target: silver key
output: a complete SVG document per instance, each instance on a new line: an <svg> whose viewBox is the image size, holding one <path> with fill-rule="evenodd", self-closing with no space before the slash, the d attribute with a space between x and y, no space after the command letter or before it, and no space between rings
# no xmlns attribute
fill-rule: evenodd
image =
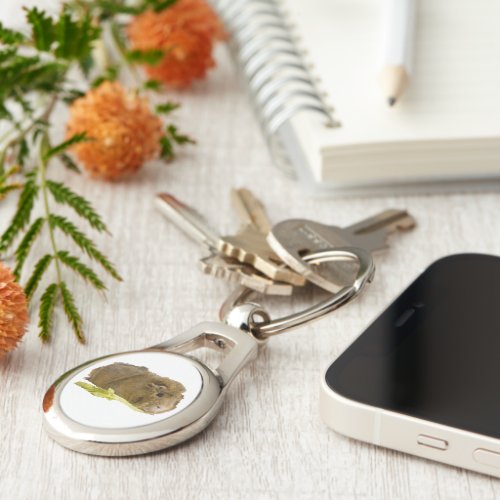
<svg viewBox="0 0 500 500"><path fill-rule="evenodd" d="M198 212L167 193L160 193L156 199L157 206L162 213L182 231L198 244L210 251L210 255L201 261L202 270L206 273L234 282L239 283L258 292L276 295L290 295L293 291L292 285L268 279L248 264L243 263L219 253L217 249L220 243L220 237L216 232Z"/></svg>
<svg viewBox="0 0 500 500"><path fill-rule="evenodd" d="M217 252L219 237L204 218L196 211L183 203L168 193L159 193L156 198L156 206L166 218L172 222L182 231L197 243L204 247L212 253Z"/></svg>
<svg viewBox="0 0 500 500"><path fill-rule="evenodd" d="M290 267L318 286L332 292L338 291L340 287L352 282L352 276L355 271L353 267L348 265L328 266L316 266L306 263L302 257L310 253L348 245L361 248L373 252L386 248L388 235L399 230L409 230L415 226L415 219L406 211L402 210L390 209L345 228L325 225L314 221L300 219L286 220L273 226L267 239L269 244L280 258Z"/></svg>

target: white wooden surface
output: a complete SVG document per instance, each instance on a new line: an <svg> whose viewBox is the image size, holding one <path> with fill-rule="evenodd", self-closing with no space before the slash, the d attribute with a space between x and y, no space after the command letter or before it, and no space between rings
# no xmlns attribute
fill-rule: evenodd
<svg viewBox="0 0 500 500"><path fill-rule="evenodd" d="M221 498L226 499L409 498L500 498L500 483L495 479L350 440L327 429L320 420L318 410L319 381L324 369L424 268L437 258L453 252L471 251L500 253L499 194L469 194L316 200L303 196L299 185L283 176L272 165L255 120L224 49L218 51L219 66L206 81L179 96L184 105L178 113L179 124L200 141L171 165L151 164L132 180L111 185L75 176L65 176L72 186L88 196L107 220L114 236L99 240L105 251L117 264L126 281L120 285L111 284L107 304L81 283L74 283L88 334L87 346L77 344L62 315L58 315L53 345L41 346L33 324L20 348L0 363L0 498L4 499L156 499ZM90 358L112 352L144 347L175 335L199 321L216 319L218 308L230 289L226 283L204 276L195 265L202 252L156 213L151 200L157 190L166 190L201 209L220 231L230 231L238 225L230 208L229 189L234 186L249 186L263 199L274 222L287 217L306 217L343 225L387 207L406 207L416 216L419 226L414 232L393 239L390 251L378 258L377 276L367 292L356 302L338 311L335 315L300 330L271 340L259 359L241 373L230 392L220 414L206 432L178 448L148 456L114 459L85 456L63 449L48 438L42 428L41 399L47 386L62 372ZM0 226L4 226L9 210L0 209ZM273 303L279 310L287 299ZM292 299L292 306L300 304L302 299Z"/></svg>

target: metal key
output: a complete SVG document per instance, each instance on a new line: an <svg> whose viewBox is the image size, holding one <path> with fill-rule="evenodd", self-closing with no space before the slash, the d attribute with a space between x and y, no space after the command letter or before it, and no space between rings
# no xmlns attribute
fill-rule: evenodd
<svg viewBox="0 0 500 500"><path fill-rule="evenodd" d="M306 282L305 278L287 267L270 247L266 239L270 225L261 202L255 198L249 190L232 190L232 201L244 224L237 234L228 236L223 236L218 243L218 250L222 253L239 261L250 265L274 281L283 281L296 286L303 286Z"/></svg>
<svg viewBox="0 0 500 500"><path fill-rule="evenodd" d="M229 281L235 282L262 293L277 295L290 295L293 291L292 285L271 280L267 278L249 265L237 261L224 255L219 255L217 249L220 239L218 235L198 212L167 193L160 193L156 199L157 206L162 213L182 231L197 243L209 251L211 255L201 260L201 266L204 273L224 278Z"/></svg>
<svg viewBox="0 0 500 500"><path fill-rule="evenodd" d="M182 231L194 241L204 247L212 253L217 252L218 242L219 238L215 230L213 230L204 218L196 211L171 195L167 193L159 193L156 198L156 206L165 217L172 222Z"/></svg>
<svg viewBox="0 0 500 500"><path fill-rule="evenodd" d="M348 245L361 248L373 252L386 248L388 236L395 231L412 229L415 225L415 220L408 212L403 210L389 209L359 222L344 228L326 225L313 221L300 219L286 220L275 225L272 229L267 238L269 244L280 258L293 269L321 288L333 292L352 281L352 276L355 271L352 266L344 265L322 267L309 264L304 261L302 256L319 251Z"/></svg>
<svg viewBox="0 0 500 500"><path fill-rule="evenodd" d="M288 296L293 293L293 285L286 283L272 280L261 274L248 264L244 264L236 260L226 256L216 255L211 255L200 260L202 270L207 274L224 279L229 282L235 283L251 289L262 294L271 295L279 295Z"/></svg>
<svg viewBox="0 0 500 500"><path fill-rule="evenodd" d="M231 200L234 207L242 222L243 226L251 225L260 232L267 236L271 229L271 224L268 218L262 203L256 198L250 190L243 188L231 190Z"/></svg>

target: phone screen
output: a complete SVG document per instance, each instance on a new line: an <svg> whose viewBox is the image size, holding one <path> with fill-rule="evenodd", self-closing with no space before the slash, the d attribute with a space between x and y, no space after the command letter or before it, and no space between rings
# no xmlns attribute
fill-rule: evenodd
<svg viewBox="0 0 500 500"><path fill-rule="evenodd" d="M465 430L500 438L500 257L475 254L462 254L444 258L434 263L384 312L368 328L328 369L325 381L332 390L352 400Z"/></svg>

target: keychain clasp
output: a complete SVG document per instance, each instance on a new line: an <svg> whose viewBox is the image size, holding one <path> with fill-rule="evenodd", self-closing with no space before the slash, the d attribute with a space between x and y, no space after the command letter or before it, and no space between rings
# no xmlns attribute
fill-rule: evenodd
<svg viewBox="0 0 500 500"><path fill-rule="evenodd" d="M356 297L368 282L372 280L375 268L371 253L363 249L355 247L340 247L333 249L320 251L302 257L304 261L311 264L317 264L325 262L342 261L350 260L358 262L359 266L356 276L352 284L344 287L327 299L302 311L272 320L267 312L259 305L251 302L251 298L256 292L245 287L241 287L228 297L221 307L219 314L221 320L233 326L241 328L237 323L241 316L241 306L249 305L251 312L246 314L247 329L258 339L262 340L314 321L332 312ZM255 316L261 317L257 322ZM239 315L234 315L237 310Z"/></svg>

